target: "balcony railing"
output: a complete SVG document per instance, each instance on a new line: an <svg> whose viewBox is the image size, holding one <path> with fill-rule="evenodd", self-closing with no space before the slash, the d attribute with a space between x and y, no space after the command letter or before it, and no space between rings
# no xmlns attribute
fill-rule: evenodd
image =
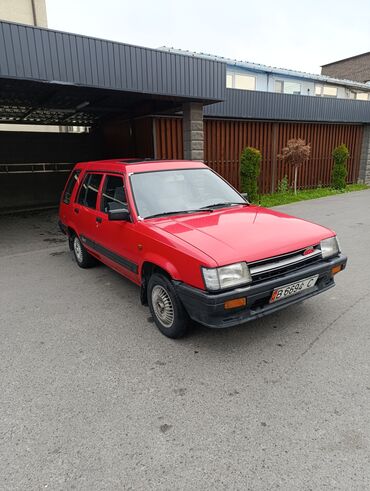
<svg viewBox="0 0 370 491"><path fill-rule="evenodd" d="M65 162L63 163L32 163L0 164L0 174L19 174L42 173L69 173L73 167L75 163Z"/></svg>

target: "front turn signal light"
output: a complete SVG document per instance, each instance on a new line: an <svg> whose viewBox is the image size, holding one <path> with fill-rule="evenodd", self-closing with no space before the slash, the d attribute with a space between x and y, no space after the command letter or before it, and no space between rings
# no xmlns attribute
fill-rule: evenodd
<svg viewBox="0 0 370 491"><path fill-rule="evenodd" d="M246 306L247 303L246 298L237 298L239 299L235 299L224 302L224 309L227 310L242 307Z"/></svg>
<svg viewBox="0 0 370 491"><path fill-rule="evenodd" d="M336 265L338 266L334 266L331 271L333 275L334 275L340 272L341 270L342 272L342 266L340 265Z"/></svg>

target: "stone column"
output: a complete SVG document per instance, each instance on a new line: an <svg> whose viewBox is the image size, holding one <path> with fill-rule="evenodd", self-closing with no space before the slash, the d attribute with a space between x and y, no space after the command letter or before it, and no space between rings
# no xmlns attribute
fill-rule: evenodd
<svg viewBox="0 0 370 491"><path fill-rule="evenodd" d="M204 160L204 142L203 119L203 104L192 102L183 104L183 131L184 153L184 159L189 160Z"/></svg>
<svg viewBox="0 0 370 491"><path fill-rule="evenodd" d="M370 125L365 125L364 128L362 145L360 163L359 177L358 181L370 185Z"/></svg>

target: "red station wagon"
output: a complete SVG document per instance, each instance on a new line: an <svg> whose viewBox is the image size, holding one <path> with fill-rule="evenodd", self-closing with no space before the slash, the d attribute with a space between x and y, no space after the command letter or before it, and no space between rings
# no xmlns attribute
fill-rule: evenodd
<svg viewBox="0 0 370 491"><path fill-rule="evenodd" d="M134 159L117 159L76 164L65 187L60 204L60 227L67 235L77 263L82 268L90 267L99 260L131 280L140 287L142 304L148 304L158 329L168 337L177 338L185 334L190 319L210 327L219 328L237 325L263 316L320 293L334 286L334 275L344 269L347 259L340 251L335 232L316 224L275 211L252 205L228 183L203 163L192 161L150 161Z"/></svg>

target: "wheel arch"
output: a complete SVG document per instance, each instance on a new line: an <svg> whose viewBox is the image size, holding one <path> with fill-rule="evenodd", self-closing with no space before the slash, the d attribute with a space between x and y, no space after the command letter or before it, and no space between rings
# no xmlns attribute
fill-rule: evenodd
<svg viewBox="0 0 370 491"><path fill-rule="evenodd" d="M74 229L70 226L68 226L67 229L67 233L69 248L72 252L73 248L73 238L78 235Z"/></svg>
<svg viewBox="0 0 370 491"><path fill-rule="evenodd" d="M147 305L147 288L149 277L154 273L160 273L166 276L170 280L178 278L179 276L177 269L167 260L163 258L158 257L154 258L147 258L142 264L140 269L141 287L140 296L142 305Z"/></svg>

